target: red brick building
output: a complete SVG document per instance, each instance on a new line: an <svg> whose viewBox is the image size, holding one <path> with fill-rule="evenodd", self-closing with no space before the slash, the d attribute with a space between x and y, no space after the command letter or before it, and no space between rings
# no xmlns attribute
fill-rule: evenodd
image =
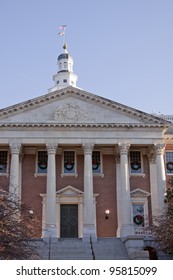
<svg viewBox="0 0 173 280"><path fill-rule="evenodd" d="M11 193L16 195L36 213L42 221L42 228L40 232L42 236L52 235L58 237L76 237L86 239L90 237L123 237L144 234L148 217L157 214L164 206L164 196L167 179L173 175L173 130L170 122L159 117L148 114L127 106L82 90L76 87L77 76L72 72L73 61L65 45L64 52L58 58L59 71L54 77L55 85L47 94L25 102L0 110L0 185Z"/></svg>

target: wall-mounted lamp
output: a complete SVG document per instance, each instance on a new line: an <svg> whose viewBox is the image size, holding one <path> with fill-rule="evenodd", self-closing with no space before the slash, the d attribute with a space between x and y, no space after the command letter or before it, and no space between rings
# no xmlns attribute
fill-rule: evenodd
<svg viewBox="0 0 173 280"><path fill-rule="evenodd" d="M34 212L31 208L28 212L29 212L29 218L32 219L33 219L33 216Z"/></svg>
<svg viewBox="0 0 173 280"><path fill-rule="evenodd" d="M106 209L108 210L105 210L105 219L108 219L109 218L110 210Z"/></svg>
<svg viewBox="0 0 173 280"><path fill-rule="evenodd" d="M28 211L30 215L33 215L34 213L34 211L32 209Z"/></svg>

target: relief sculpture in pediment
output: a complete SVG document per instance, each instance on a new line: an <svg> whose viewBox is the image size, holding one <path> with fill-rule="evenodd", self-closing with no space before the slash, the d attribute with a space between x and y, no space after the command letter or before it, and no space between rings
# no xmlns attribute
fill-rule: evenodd
<svg viewBox="0 0 173 280"><path fill-rule="evenodd" d="M76 104L71 104L69 103L62 106L63 107L58 107L54 113L54 120L59 121L63 121L61 122L68 121L83 121L87 119L87 112Z"/></svg>

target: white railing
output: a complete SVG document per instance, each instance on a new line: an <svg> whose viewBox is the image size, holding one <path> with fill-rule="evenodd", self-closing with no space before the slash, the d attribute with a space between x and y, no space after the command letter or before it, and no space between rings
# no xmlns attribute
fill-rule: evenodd
<svg viewBox="0 0 173 280"><path fill-rule="evenodd" d="M152 236L151 230L147 229L149 228L141 227L137 227L139 228L135 228L135 235L141 235L148 236Z"/></svg>

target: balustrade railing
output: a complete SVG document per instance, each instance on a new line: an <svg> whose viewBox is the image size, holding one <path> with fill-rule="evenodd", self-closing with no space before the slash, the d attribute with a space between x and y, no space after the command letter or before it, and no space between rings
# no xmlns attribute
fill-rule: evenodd
<svg viewBox="0 0 173 280"><path fill-rule="evenodd" d="M137 227L139 228L135 228L135 235L141 235L148 236L152 236L152 234L151 230L147 229L149 228L141 227Z"/></svg>

